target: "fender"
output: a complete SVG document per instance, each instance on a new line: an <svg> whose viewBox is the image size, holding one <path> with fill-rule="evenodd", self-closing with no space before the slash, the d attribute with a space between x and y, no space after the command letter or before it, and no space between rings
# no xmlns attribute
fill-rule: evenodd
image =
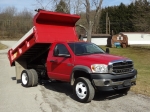
<svg viewBox="0 0 150 112"><path fill-rule="evenodd" d="M70 82L72 86L74 82L74 72L77 71L82 71L89 74L92 73L91 69L89 67L82 65L76 65L75 67L74 65L72 72L70 76L72 76L70 78Z"/></svg>

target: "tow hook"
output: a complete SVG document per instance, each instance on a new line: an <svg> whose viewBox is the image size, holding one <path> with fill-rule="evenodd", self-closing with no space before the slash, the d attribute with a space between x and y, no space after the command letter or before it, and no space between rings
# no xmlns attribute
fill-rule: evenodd
<svg viewBox="0 0 150 112"><path fill-rule="evenodd" d="M116 86L112 88L115 90L118 90L118 86Z"/></svg>

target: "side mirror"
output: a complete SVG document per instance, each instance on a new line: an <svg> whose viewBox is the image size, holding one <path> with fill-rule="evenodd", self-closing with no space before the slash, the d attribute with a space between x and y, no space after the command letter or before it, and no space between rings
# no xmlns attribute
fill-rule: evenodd
<svg viewBox="0 0 150 112"><path fill-rule="evenodd" d="M106 48L106 53L109 54L110 52L109 48Z"/></svg>
<svg viewBox="0 0 150 112"><path fill-rule="evenodd" d="M59 55L59 51L56 47L56 49L54 49L54 55L57 56Z"/></svg>

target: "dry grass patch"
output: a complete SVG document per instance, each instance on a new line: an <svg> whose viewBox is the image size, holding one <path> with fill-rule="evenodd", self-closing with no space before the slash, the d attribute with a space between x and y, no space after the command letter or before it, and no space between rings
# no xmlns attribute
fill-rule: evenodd
<svg viewBox="0 0 150 112"><path fill-rule="evenodd" d="M8 48L7 47L7 46L0 43L0 50Z"/></svg>

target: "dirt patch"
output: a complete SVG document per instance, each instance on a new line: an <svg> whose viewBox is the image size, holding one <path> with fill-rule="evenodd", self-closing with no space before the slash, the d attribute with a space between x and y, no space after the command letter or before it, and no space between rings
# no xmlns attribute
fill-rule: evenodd
<svg viewBox="0 0 150 112"><path fill-rule="evenodd" d="M9 48L5 45L1 43L0 44L0 50L6 49Z"/></svg>

